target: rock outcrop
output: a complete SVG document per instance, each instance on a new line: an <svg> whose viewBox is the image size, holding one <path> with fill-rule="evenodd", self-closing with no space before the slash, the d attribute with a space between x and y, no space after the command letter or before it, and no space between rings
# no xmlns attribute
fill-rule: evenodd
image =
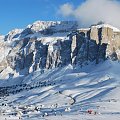
<svg viewBox="0 0 120 120"><path fill-rule="evenodd" d="M120 59L120 31L115 31L117 30L110 26L101 25L91 26L90 28L86 29L77 29L77 23L75 22L42 22L38 21L33 24L34 25L30 25L24 30L15 30L9 33L4 39L4 45L8 46L9 44L9 51L2 61L1 60L0 65L3 65L0 69L1 72L9 66L14 71L20 74L21 74L21 71L25 71L22 74L28 74L35 71L39 69L43 72L46 69L51 69L57 67L61 67L70 64L75 65L79 65L82 67L90 62L96 61L97 65L100 61L103 61L110 57L113 61L114 60Z"/></svg>
<svg viewBox="0 0 120 120"><path fill-rule="evenodd" d="M120 30L119 30L116 28L112 27L109 25L103 25L99 26L93 26L89 29L91 30L87 30L87 36L90 41L93 41L91 40L95 41L99 49L96 49L100 52L98 53L101 54L101 51L98 50L102 48L99 48L99 46L105 47L105 49L104 47L105 51L103 51L103 55L100 56L104 56L104 59L106 56L106 58L108 57L114 60L120 59L120 46L119 48L120 44ZM86 33L85 31L84 33ZM104 55L105 53L105 56Z"/></svg>

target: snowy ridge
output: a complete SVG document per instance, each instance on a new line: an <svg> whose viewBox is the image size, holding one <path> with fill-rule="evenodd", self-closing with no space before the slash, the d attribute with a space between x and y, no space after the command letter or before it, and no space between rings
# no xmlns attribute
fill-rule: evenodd
<svg viewBox="0 0 120 120"><path fill-rule="evenodd" d="M4 40L4 37L6 36L0 35L0 40Z"/></svg>
<svg viewBox="0 0 120 120"><path fill-rule="evenodd" d="M48 29L52 29L57 31L64 30L71 30L69 29L73 30L77 29L78 25L79 24L75 21L38 21L34 22L34 23L27 26L27 28L30 28L33 32L37 32Z"/></svg>
<svg viewBox="0 0 120 120"><path fill-rule="evenodd" d="M15 29L11 31L5 36L5 41L9 41L9 42L13 40L14 39L19 38L20 35L23 30L24 29Z"/></svg>
<svg viewBox="0 0 120 120"><path fill-rule="evenodd" d="M96 25L97 24L93 25L89 28L81 28L77 30L82 30L80 31L85 30L86 31L90 30L91 27L101 28L105 28L103 27L108 28L114 29L112 30L115 32L120 32L120 29L117 28L109 24L102 24Z"/></svg>
<svg viewBox="0 0 120 120"><path fill-rule="evenodd" d="M117 28L112 26L113 25L107 24L99 24L101 25L96 25L97 28L100 28L105 27L113 29L114 32L120 32L120 29Z"/></svg>

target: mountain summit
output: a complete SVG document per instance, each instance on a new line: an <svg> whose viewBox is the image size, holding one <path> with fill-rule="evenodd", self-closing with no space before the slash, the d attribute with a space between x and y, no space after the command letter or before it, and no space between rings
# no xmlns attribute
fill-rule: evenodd
<svg viewBox="0 0 120 120"><path fill-rule="evenodd" d="M101 61L103 61L109 58L113 60L115 60L120 59L120 41L119 43L120 37L120 30L112 26L107 24L93 25L89 28L83 29L79 29L76 21L56 21L58 22L52 21L36 21L36 22L32 24L27 26L27 28L23 29L16 29L9 32L5 37L1 37L1 42L0 46L2 53L1 51L0 67L0 71L1 79L5 79L9 78L9 74L12 74L14 78L15 77L19 76L20 74L24 75L28 75L28 74L37 70L41 70L43 72L44 70L65 66L69 64L76 65L78 65L82 67L86 65L91 62L96 62L97 64Z"/></svg>
<svg viewBox="0 0 120 120"><path fill-rule="evenodd" d="M118 107L120 104L120 76L119 72L120 64L119 62L120 58L120 30L110 25L106 24L93 25L88 28L79 28L77 21L38 21L28 26L24 29L15 29L11 31L5 36L0 36L0 81L0 120L8 119L12 120L16 119L31 120L35 119L38 120L42 119L43 120L56 120L54 119L61 120L59 119L71 120L75 119L78 120L82 119L107 120L109 116L112 120L119 120L120 112L120 108Z"/></svg>

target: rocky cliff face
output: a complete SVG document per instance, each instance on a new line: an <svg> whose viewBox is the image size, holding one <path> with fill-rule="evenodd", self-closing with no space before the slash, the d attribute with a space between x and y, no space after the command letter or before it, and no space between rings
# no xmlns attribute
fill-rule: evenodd
<svg viewBox="0 0 120 120"><path fill-rule="evenodd" d="M86 37L91 41L95 41L95 42L97 45L99 49L96 50L98 50L98 54L101 54L102 52L99 50L103 49L105 50L101 56L103 56L107 58L108 57L114 60L120 59L119 53L120 51L119 47L120 45L120 30L109 25L106 25L102 24L104 25L93 26L89 29L91 30L87 30L87 34ZM105 53L105 56L104 55Z"/></svg>
<svg viewBox="0 0 120 120"><path fill-rule="evenodd" d="M25 75L37 70L41 70L41 74L44 70L51 69L57 67L61 67L70 64L75 65L79 65L82 67L90 62L96 61L97 65L100 61L106 60L108 57L114 60L120 59L120 31L117 29L108 25L101 25L91 26L90 28L86 29L78 29L77 22L68 21L62 22L55 22L51 21L51 22L38 21L33 24L28 26L25 30L19 30L17 29L10 32L6 36L2 38L3 40L0 45L5 54L4 54L0 63L0 74L3 74L6 70L6 75L7 75L12 71L13 76L17 74L16 73ZM3 46L4 43L4 48Z"/></svg>

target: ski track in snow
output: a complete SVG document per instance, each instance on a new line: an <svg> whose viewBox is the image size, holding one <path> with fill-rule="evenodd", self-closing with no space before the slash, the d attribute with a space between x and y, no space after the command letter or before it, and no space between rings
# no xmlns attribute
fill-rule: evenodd
<svg viewBox="0 0 120 120"><path fill-rule="evenodd" d="M105 62L98 65L87 65L86 67L80 68L78 67L74 68L70 65L62 68L57 68L49 70L42 74L38 71L32 73L23 80L21 86L19 85L13 88L9 88L7 91L8 96L0 97L0 120L16 120L20 119L25 120L61 120L59 119L69 120L120 120L120 83L119 79L120 77L119 71L120 63L107 60ZM88 110L92 110L91 114L88 113Z"/></svg>

